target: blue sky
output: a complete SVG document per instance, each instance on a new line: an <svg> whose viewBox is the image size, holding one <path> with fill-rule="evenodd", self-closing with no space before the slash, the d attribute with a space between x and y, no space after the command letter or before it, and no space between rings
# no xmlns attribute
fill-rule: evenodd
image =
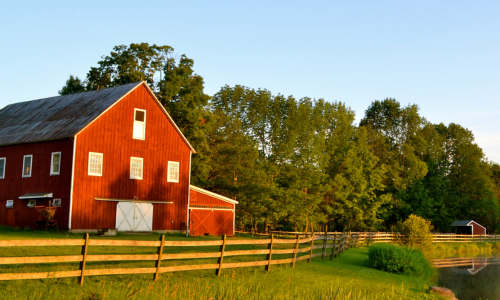
<svg viewBox="0 0 500 300"><path fill-rule="evenodd" d="M84 78L87 71L116 45L145 42L173 46L177 55L185 54L195 62L194 70L205 79L207 93L212 95L225 85L239 84L253 88L266 88L274 93L344 102L355 111L359 120L372 101L392 97L404 104L419 104L421 114L433 123L457 123L472 130L489 159L500 163L500 1L226 1L78 1L42 1L10 1L1 4L0 12L0 108L11 103L56 95L70 74Z"/></svg>

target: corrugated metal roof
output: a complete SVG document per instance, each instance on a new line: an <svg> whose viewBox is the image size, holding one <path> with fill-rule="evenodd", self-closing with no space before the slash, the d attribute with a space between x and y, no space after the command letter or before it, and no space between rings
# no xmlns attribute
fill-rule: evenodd
<svg viewBox="0 0 500 300"><path fill-rule="evenodd" d="M133 83L122 86L69 95L59 96L36 100L11 104L0 110L0 146L4 145L62 139L74 136L77 133L114 103L136 87L142 83Z"/></svg>
<svg viewBox="0 0 500 300"><path fill-rule="evenodd" d="M474 220L459 220L454 222L450 225L453 226L468 226L469 223L473 221Z"/></svg>

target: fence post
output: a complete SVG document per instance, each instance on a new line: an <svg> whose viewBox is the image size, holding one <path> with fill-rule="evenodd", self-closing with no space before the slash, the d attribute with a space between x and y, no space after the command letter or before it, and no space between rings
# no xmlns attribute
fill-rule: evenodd
<svg viewBox="0 0 500 300"><path fill-rule="evenodd" d="M452 234L451 232L449 235L450 236L449 243L451 246Z"/></svg>
<svg viewBox="0 0 500 300"><path fill-rule="evenodd" d="M313 231L311 234L311 239L310 252L308 260L308 263L312 262L311 261L313 252L314 244L315 233Z"/></svg>
<svg viewBox="0 0 500 300"><path fill-rule="evenodd" d="M332 248L332 250L330 256L330 260L333 260L335 254L336 244L336 235L333 235Z"/></svg>
<svg viewBox="0 0 500 300"><path fill-rule="evenodd" d="M89 237L89 233L85 233L84 236L84 244L82 247L82 252L81 250L82 256L82 260L80 264L81 275L80 280L80 285L83 286L84 280L84 275L86 262L88 245Z"/></svg>
<svg viewBox="0 0 500 300"><path fill-rule="evenodd" d="M497 234L495 234L495 244L497 241Z"/></svg>
<svg viewBox="0 0 500 300"><path fill-rule="evenodd" d="M299 243L299 236L297 233L296 238L296 242L295 246L294 255L292 263L292 267L296 266L295 265L298 251Z"/></svg>
<svg viewBox="0 0 500 300"><path fill-rule="evenodd" d="M158 279L160 274L159 273L162 259L162 255L163 249L165 242L165 237L163 234L160 239L160 245L157 252L158 254L158 259L156 263L156 270L157 268L154 278L155 282Z"/></svg>
<svg viewBox="0 0 500 300"><path fill-rule="evenodd" d="M274 240L274 236L275 235L271 234L271 241L268 247L269 248L268 261L268 265L266 267L266 271L268 271L269 272L271 264L272 257L272 253Z"/></svg>
<svg viewBox="0 0 500 300"><path fill-rule="evenodd" d="M480 234L480 242L482 242L482 234Z"/></svg>
<svg viewBox="0 0 500 300"><path fill-rule="evenodd" d="M467 236L468 235L464 234L464 243L468 242L467 241Z"/></svg>
<svg viewBox="0 0 500 300"><path fill-rule="evenodd" d="M325 227L326 225L325 230L323 243L322 256L322 260L324 261L326 253L327 237L327 228L328 228L326 224Z"/></svg>
<svg viewBox="0 0 500 300"><path fill-rule="evenodd" d="M219 267L216 272L216 275L219 276L220 276L223 262L223 258L225 249L226 239L226 234L224 234L222 240L223 242L220 249L221 255L220 255L218 263L219 263Z"/></svg>

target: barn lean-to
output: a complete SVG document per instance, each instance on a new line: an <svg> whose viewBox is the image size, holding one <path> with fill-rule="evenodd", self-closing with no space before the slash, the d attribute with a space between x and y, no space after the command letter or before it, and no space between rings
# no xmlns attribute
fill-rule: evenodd
<svg viewBox="0 0 500 300"><path fill-rule="evenodd" d="M106 89L12 104L0 110L0 204L0 225L31 227L37 213L33 206L57 206L56 218L60 228L75 231L94 231L100 228L116 228L120 231L184 231L192 227L195 234L234 234L235 201L231 199L190 185L191 159L194 149L145 82ZM190 199L198 202L190 207ZM189 197L191 193L204 196Z"/></svg>

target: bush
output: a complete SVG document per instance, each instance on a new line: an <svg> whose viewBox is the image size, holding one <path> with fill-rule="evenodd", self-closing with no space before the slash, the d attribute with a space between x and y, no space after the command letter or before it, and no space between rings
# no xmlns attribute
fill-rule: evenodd
<svg viewBox="0 0 500 300"><path fill-rule="evenodd" d="M404 222L399 225L400 229L401 236L401 240L402 244L408 245L410 247L417 247L425 251L429 250L431 248L433 240L431 231L433 228L430 221L427 220L416 215L411 214Z"/></svg>
<svg viewBox="0 0 500 300"><path fill-rule="evenodd" d="M390 244L379 244L375 244L369 248L368 266L381 270L394 273L399 273L424 278L429 277L432 273L432 269L421 250Z"/></svg>

